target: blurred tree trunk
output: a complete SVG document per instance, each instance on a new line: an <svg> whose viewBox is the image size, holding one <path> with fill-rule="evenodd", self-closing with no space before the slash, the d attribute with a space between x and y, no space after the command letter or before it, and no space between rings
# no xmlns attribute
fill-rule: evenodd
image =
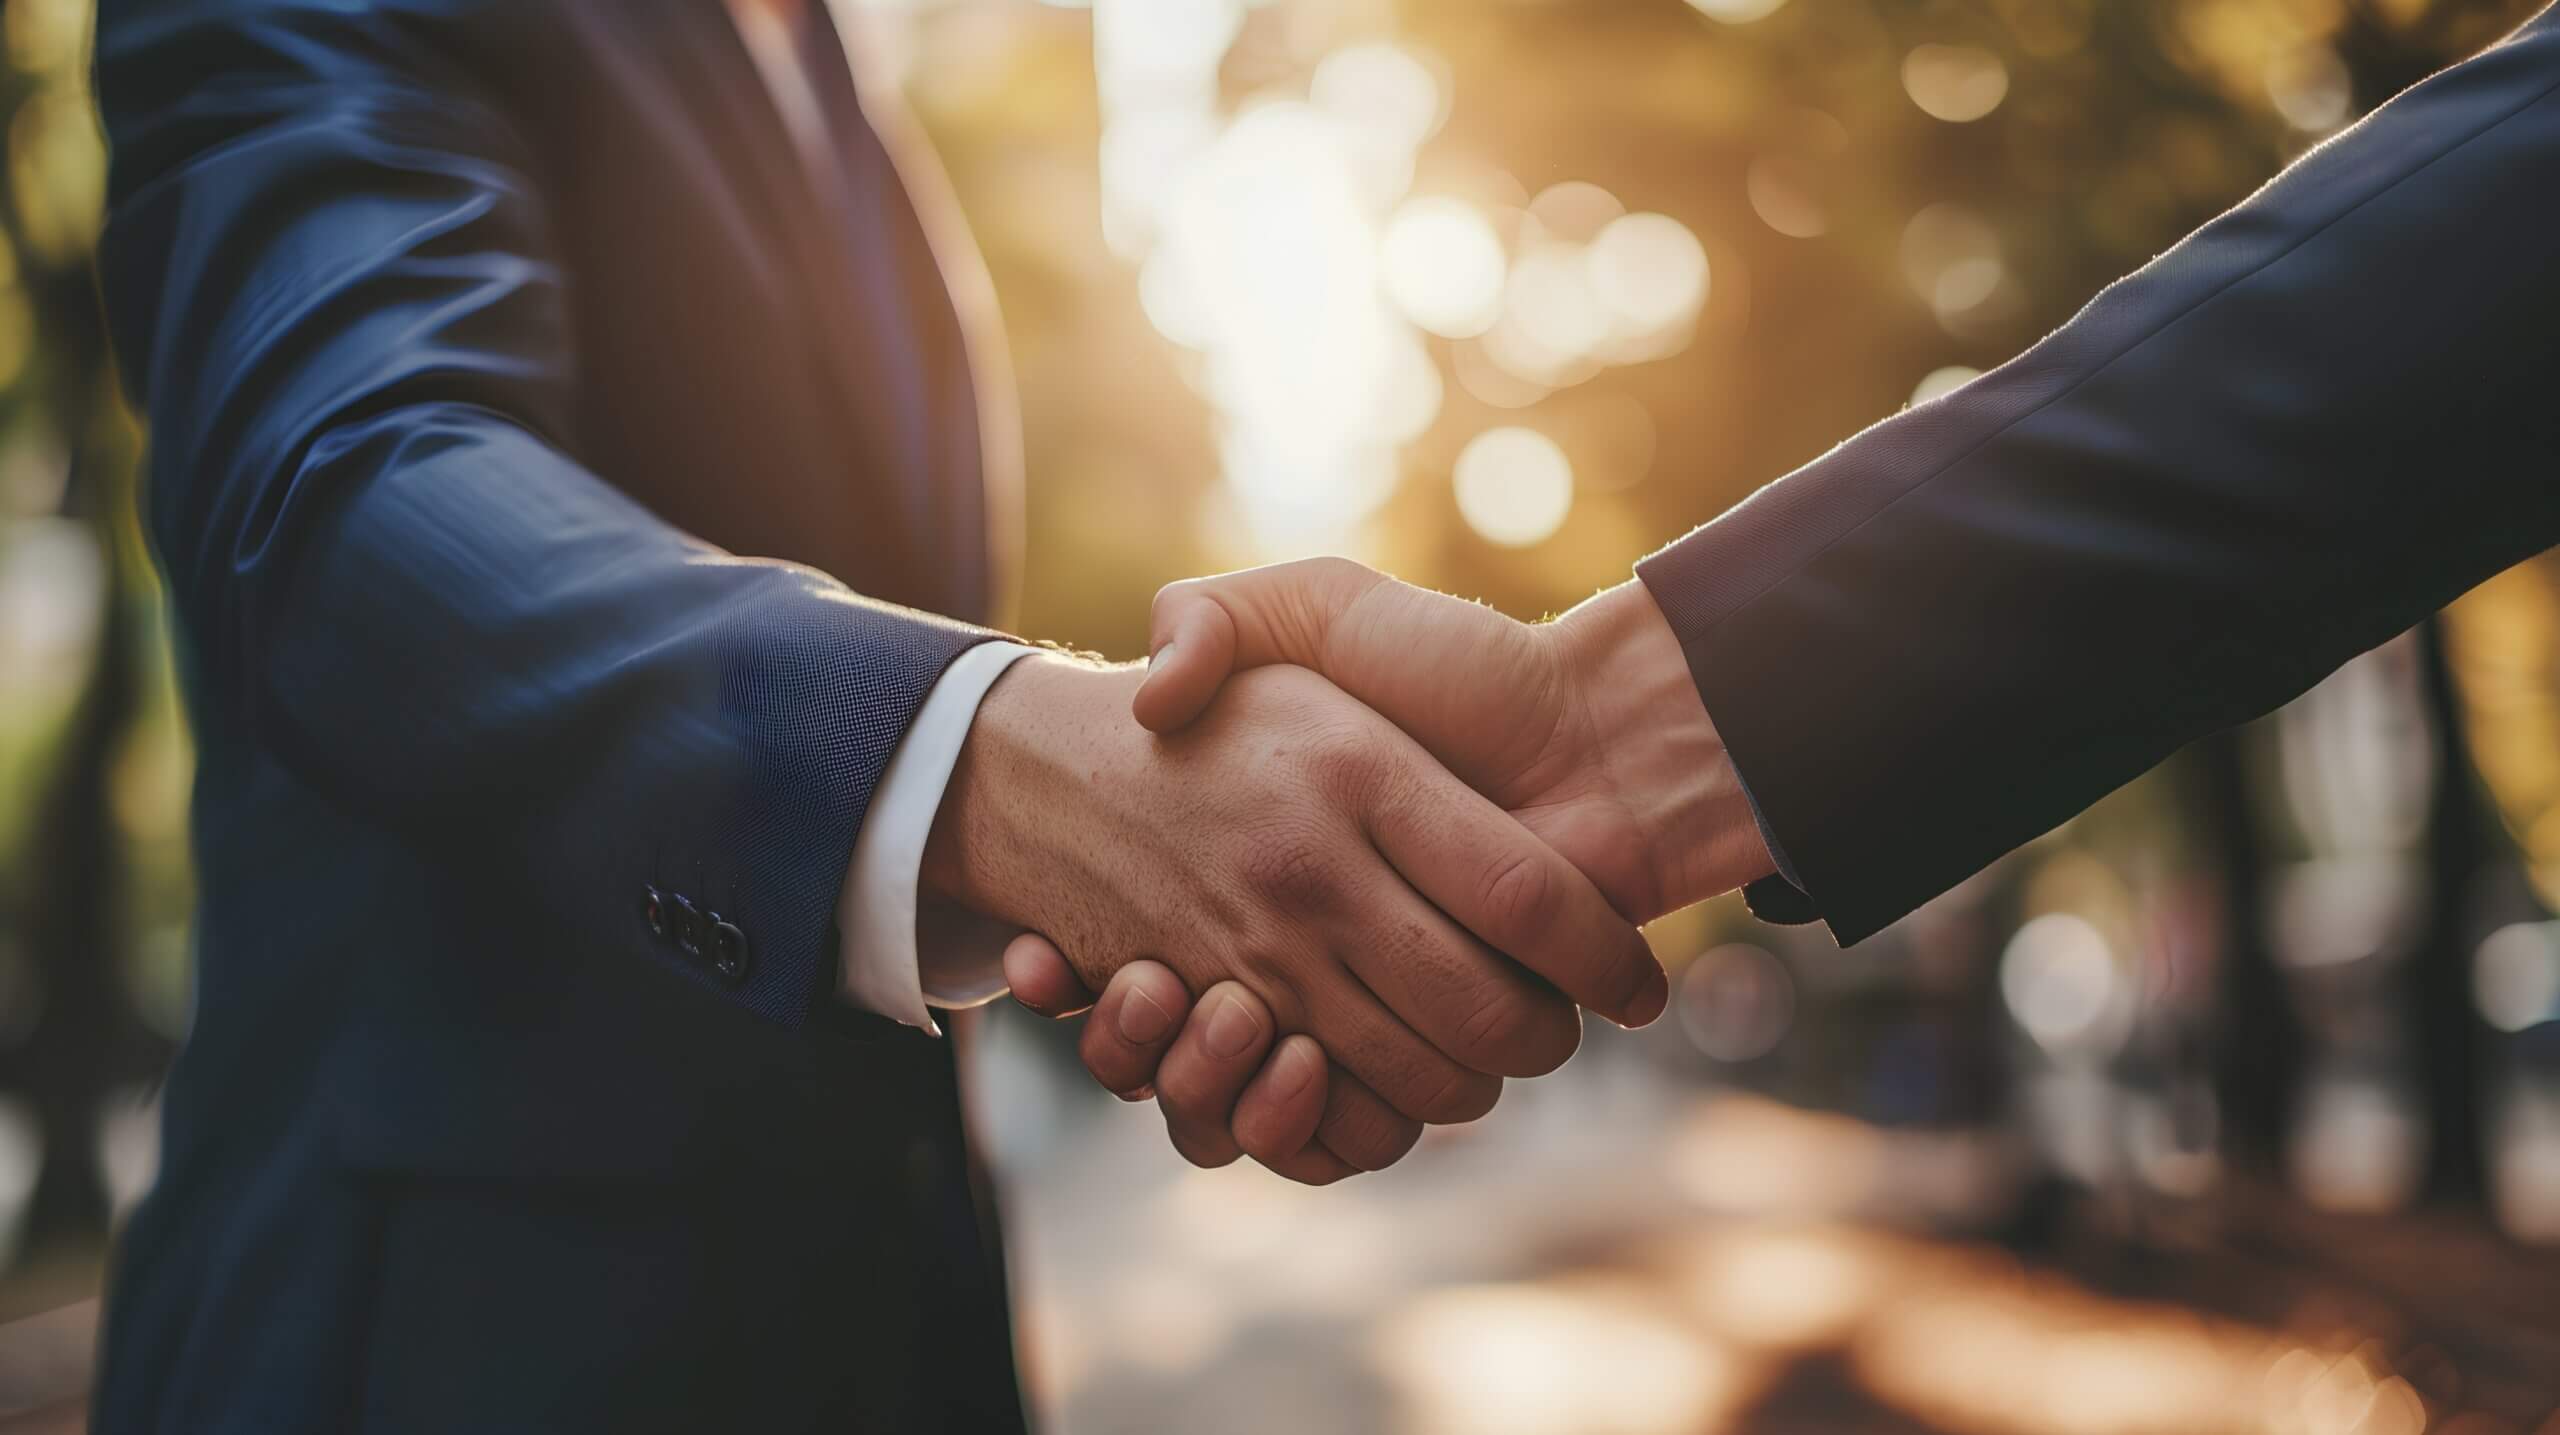
<svg viewBox="0 0 2560 1435"><path fill-rule="evenodd" d="M44 997L36 1028L18 1057L18 1082L42 1124L41 1164L22 1235L29 1251L54 1243L93 1240L106 1230L110 1202L97 1157L98 1118L133 1021L119 980L117 904L118 853L108 784L116 748L132 717L137 692L130 652L134 623L128 582L116 569L119 546L109 531L98 536L107 563L96 657L87 690L71 718L38 819L26 938ZM102 531L106 524L92 501L92 519Z"/></svg>
<svg viewBox="0 0 2560 1435"><path fill-rule="evenodd" d="M2301 1025L2269 938L2267 905L2268 869L2266 845L2253 804L2244 729L2214 733L2196 746L2204 840L2214 845L2228 905L2223 959L2220 963L2215 1075L2225 1158L2252 1175L2281 1181L2305 1046Z"/></svg>
<svg viewBox="0 0 2560 1435"><path fill-rule="evenodd" d="M2482 798L2449 666L2442 617L2433 617L2420 628L2421 680L2437 740L2438 779L2429 823L2431 911L2415 967L2410 974L2411 1020L2422 1106L2431 1140L2421 1195L2432 1200L2480 1203L2486 1192L2483 1122L2484 1047L2471 993L2473 948L2481 936L2473 907L2485 869L2495 856L2487 837L2493 818Z"/></svg>

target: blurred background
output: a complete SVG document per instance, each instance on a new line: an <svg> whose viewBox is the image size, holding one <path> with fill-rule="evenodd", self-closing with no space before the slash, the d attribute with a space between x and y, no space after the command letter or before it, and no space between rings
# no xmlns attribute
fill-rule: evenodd
<svg viewBox="0 0 2560 1435"><path fill-rule="evenodd" d="M1090 1088L1063 1032L999 1007L976 1030L974 1100L1008 1194L1032 1400L1054 1430L1653 1435L1738 1431L2022 1435L2560 1435L2560 564L2509 572L2264 722L2208 742L1854 952L1711 902L1652 929L1676 975L1673 1015L1642 1034L1595 1028L1579 1060L1470 1129L1437 1132L1399 1169L1322 1192L1179 1164L1153 1117ZM913 0L837 5L872 85L903 91L935 138L996 277L1025 406L1031 512L1021 631L1133 657L1155 586L1196 572L1330 550L1533 617L1625 576L1630 561L1868 423L1989 369L2361 111L2521 20L2524 0ZM187 1022L189 752L131 485L143 436L114 394L89 269L105 161L86 90L88 0L6 0L0 267L0 1323L0 1416L76 1371L112 1223L151 1180L155 1083Z"/></svg>

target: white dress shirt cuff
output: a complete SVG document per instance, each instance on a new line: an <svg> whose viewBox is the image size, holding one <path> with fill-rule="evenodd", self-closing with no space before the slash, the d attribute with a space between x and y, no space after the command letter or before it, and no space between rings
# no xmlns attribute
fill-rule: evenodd
<svg viewBox="0 0 2560 1435"><path fill-rule="evenodd" d="M960 655L937 681L890 759L863 820L838 908L843 998L856 1006L938 1035L929 1007L958 1008L982 1004L1006 993L1000 955L1020 929L920 896L919 879L924 849L948 782L979 706L991 686L1013 662L1039 650L1015 643L987 642Z"/></svg>

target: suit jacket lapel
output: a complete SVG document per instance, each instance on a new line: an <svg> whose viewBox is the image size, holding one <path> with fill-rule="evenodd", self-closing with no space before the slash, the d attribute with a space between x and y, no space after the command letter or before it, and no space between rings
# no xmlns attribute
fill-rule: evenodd
<svg viewBox="0 0 2560 1435"><path fill-rule="evenodd" d="M882 134L863 108L828 0L810 0L807 66L827 121L839 143L829 158L838 213L849 242L860 246L869 260L858 267L874 314L896 315L895 335L906 351L890 355L873 348L862 354L873 366L873 391L895 409L878 415L920 471L913 482L918 531L947 535L956 570L949 574L954 613L981 613L992 596L984 472L981 397L959 314L911 191Z"/></svg>
<svg viewBox="0 0 2560 1435"><path fill-rule="evenodd" d="M813 318L802 328L839 392L860 394L868 374L851 342L865 327L865 309L855 289L851 246L833 205L822 201L813 177L722 0L654 0L688 42L673 46L671 61L704 99L705 124L716 128L713 138L718 154L736 169L743 190L784 252L802 309ZM848 409L841 424L852 452L869 453L859 421ZM893 483L904 475L875 475Z"/></svg>
<svg viewBox="0 0 2560 1435"><path fill-rule="evenodd" d="M723 0L652 0L679 43L663 47L689 92L699 95L706 140L775 246L802 328L830 387L843 451L823 458L860 465L852 480L866 485L882 511L900 518L882 557L901 568L902 587L936 593L932 606L963 617L984 612L992 589L977 407L969 361L949 294L942 292L932 252L884 146L864 116L824 0L807 0L818 56L802 58L837 146L824 172L812 173Z"/></svg>

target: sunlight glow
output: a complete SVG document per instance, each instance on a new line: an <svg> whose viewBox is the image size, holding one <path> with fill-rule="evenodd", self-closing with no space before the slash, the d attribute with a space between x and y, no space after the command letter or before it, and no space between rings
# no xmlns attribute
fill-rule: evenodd
<svg viewBox="0 0 2560 1435"><path fill-rule="evenodd" d="M1662 214L1634 213L1613 220L1595 237L1589 251L1590 284L1612 327L1613 337L1623 343L1641 344L1689 324L1702 309L1709 291L1708 255L1699 239L1677 220Z"/></svg>
<svg viewBox="0 0 2560 1435"><path fill-rule="evenodd" d="M1379 1335L1381 1364L1417 1419L1403 1427L1420 1435L1678 1435L1721 1426L1747 1388L1747 1373L1730 1355L1671 1321L1643 1301L1616 1290L1492 1285L1451 1287L1420 1297L1391 1319Z"/></svg>
<svg viewBox="0 0 2560 1435"><path fill-rule="evenodd" d="M1581 181L1565 181L1548 187L1529 202L1525 213L1536 225L1536 237L1576 244L1587 243L1612 221L1626 213L1625 205L1614 195L1599 185Z"/></svg>
<svg viewBox="0 0 2560 1435"><path fill-rule="evenodd" d="M1464 208L1418 208L1390 244L1386 219L1410 186L1415 150L1441 122L1443 87L1423 61L1389 44L1362 44L1331 53L1314 66L1305 100L1264 95L1229 115L1220 101L1218 71L1243 22L1243 0L1095 0L1095 57L1105 122L1100 163L1105 237L1114 251L1139 264L1139 298L1149 322L1168 339L1199 354L1196 384L1219 415L1219 449L1240 529L1272 554L1332 550L1392 491L1400 471L1396 447L1429 429L1443 404L1443 381L1400 306L1456 331L1489 323L1504 259L1488 228L1468 230Z"/></svg>
<svg viewBox="0 0 2560 1435"><path fill-rule="evenodd" d="M1388 221L1380 258L1389 295L1413 322L1429 332L1449 338L1471 337L1488 331L1500 315L1506 280L1506 259L1500 239L1479 210L1458 199L1430 197L1409 201Z"/></svg>
<svg viewBox="0 0 2560 1435"><path fill-rule="evenodd" d="M1458 458L1454 474L1457 504L1467 524L1487 541L1517 548L1534 544L1552 535L1564 520L1572 503L1572 469L1566 456L1553 440L1531 429L1506 427L1489 430L1472 440Z"/></svg>
<svg viewBox="0 0 2560 1435"><path fill-rule="evenodd" d="M1103 235L1110 250L1136 266L1140 308L1158 334L1195 354L1182 373L1215 410L1225 490L1209 521L1270 557L1343 549L1402 477L1402 447L1426 435L1442 416L1449 381L1492 408L1528 407L1603 370L1675 355L1691 341L1709 292L1706 246L1668 214L1630 213L1619 197L1588 181L1561 180L1530 198L1516 185L1411 196L1418 151L1443 125L1451 98L1435 62L1387 41L1351 44L1316 58L1302 99L1266 87L1231 111L1222 96L1221 69L1254 0L1093 0L1096 76L1104 125L1099 162ZM1471 443L1455 467L1460 512L1478 533L1499 545L1526 546L1553 534L1572 506L1574 467L1553 437L1499 429ZM1424 334L1453 341L1446 378ZM1649 454L1625 467L1640 478Z"/></svg>

